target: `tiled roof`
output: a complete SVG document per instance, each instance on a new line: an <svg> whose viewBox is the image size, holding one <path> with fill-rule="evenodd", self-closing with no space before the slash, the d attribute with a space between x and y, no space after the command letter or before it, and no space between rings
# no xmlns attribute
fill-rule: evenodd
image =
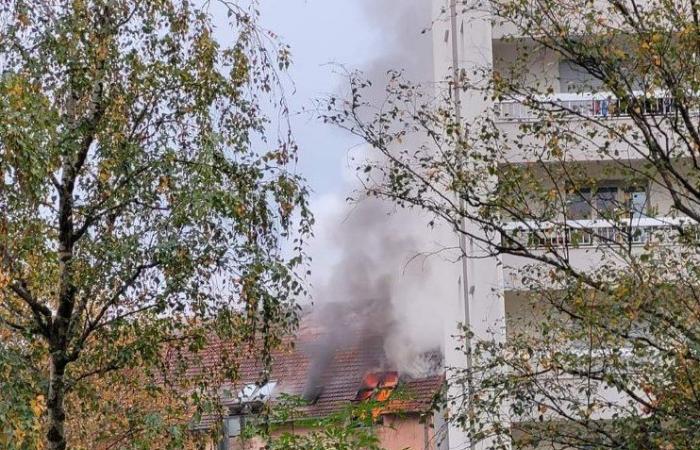
<svg viewBox="0 0 700 450"><path fill-rule="evenodd" d="M390 371L398 369L387 364L384 353L383 338L375 336L362 336L352 335L342 341L329 344L325 331L303 324L295 340L295 346L288 345L272 353L272 371L268 379L276 382L275 394L303 395L316 357L322 352L326 359L319 369L317 398L314 403L301 409L310 417L324 417L340 410L352 402L355 398L365 375L372 371ZM391 409L400 409L403 413L423 412L429 409L433 397L443 385L444 377L440 369L428 376L412 377L401 374L397 388L401 393L401 401L391 401ZM227 389L231 392L238 392L244 385L259 382L262 366L258 358L250 356L237 358L239 362L238 375L240 381ZM207 358L212 364L217 358L217 345L206 349ZM430 355L440 366L441 356L436 352ZM326 351L320 350L325 345L330 348Z"/></svg>

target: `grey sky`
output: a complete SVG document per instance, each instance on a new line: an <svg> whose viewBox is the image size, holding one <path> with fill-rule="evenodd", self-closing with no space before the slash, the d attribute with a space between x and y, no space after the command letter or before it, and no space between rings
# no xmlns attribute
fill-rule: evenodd
<svg viewBox="0 0 700 450"><path fill-rule="evenodd" d="M339 181L343 167L343 156L356 141L346 134L317 122L311 114L299 113L310 106L313 99L338 90L342 81L333 72L338 70L333 64L343 64L350 68L360 68L377 56L381 48L381 34L367 19L360 1L354 0L261 0L262 25L275 32L292 47L293 65L289 74L294 83L295 91L290 97L292 112L297 112L293 124L295 136L300 146L300 170L308 178L316 200L329 193L342 194L343 184Z"/></svg>
<svg viewBox="0 0 700 450"><path fill-rule="evenodd" d="M314 303L328 307L319 311L330 328L342 330L344 339L348 324L329 320L332 316L351 317L353 322L360 322L366 331L373 330L383 333L385 350L391 363L403 372L419 374L435 366L421 358L422 353L441 347L442 339L442 316L434 313L436 298L448 298L454 289L452 273L439 258L412 258L422 251L430 251L446 246L426 227L427 219L411 212L398 210L389 203L365 200L356 205L348 205L344 200L357 185L348 164L348 157L366 155L367 149L345 132L320 123L310 115L295 116L293 127L300 149L300 170L308 179L314 192L312 206L317 222L310 252L312 259L312 292ZM379 104L384 98L384 83L387 69L401 69L408 78L420 83L432 80L432 42L430 33L421 33L431 22L431 0L261 0L263 25L279 34L292 48L294 64L290 74L296 85L296 92L290 98L292 109L299 111L324 94L348 91L347 80L335 75L339 68L331 63L342 64L349 70L359 69L374 82L374 87L362 98Z"/></svg>
<svg viewBox="0 0 700 450"><path fill-rule="evenodd" d="M293 64L289 74L296 90L289 89L289 100L293 115L293 129L300 148L300 171L308 180L313 192L311 205L317 220L314 239L311 246L313 280L316 287L329 281L346 251L340 243L338 234L342 224L355 211L345 203L345 199L356 185L352 178L352 169L348 167L349 152L361 142L345 132L320 123L313 114L300 112L312 106L313 99L347 90L347 80L338 74L340 64L349 70L360 69L375 82L375 86L382 86L387 68L404 69L407 76L417 81L424 81L432 75L432 45L429 33L421 35L421 30L429 26L431 11L430 0L260 0L262 25L278 34L292 48ZM386 220L381 215L375 219L380 223ZM382 89L377 88L373 95L381 95Z"/></svg>

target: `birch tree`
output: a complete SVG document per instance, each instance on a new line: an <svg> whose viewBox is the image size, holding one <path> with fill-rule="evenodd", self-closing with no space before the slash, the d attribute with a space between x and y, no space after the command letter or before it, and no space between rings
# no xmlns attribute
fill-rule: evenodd
<svg viewBox="0 0 700 450"><path fill-rule="evenodd" d="M276 74L289 65L289 49L258 25L255 4L229 1L216 2L107 0L9 1L0 4L0 337L0 438L3 448L33 448L64 449L72 446L70 428L77 438L82 419L111 421L124 411L135 419L119 448L179 446L177 438L189 423L181 422L167 433L174 443L143 436L144 427L172 426L161 416L139 415L141 401L124 398L120 408L115 408L116 383L132 383L132 388L173 398L185 397L195 413L212 374L184 388L159 372L165 346L195 355L213 339L225 338L239 345L256 338L266 353L295 321L294 297L302 293L303 242L311 223L303 180L293 171L297 149L286 130L270 136L264 111L276 108L286 113ZM222 40L217 40L211 8L228 14ZM219 381L236 378L233 364L216 373ZM134 369L135 376L125 376L124 368Z"/></svg>

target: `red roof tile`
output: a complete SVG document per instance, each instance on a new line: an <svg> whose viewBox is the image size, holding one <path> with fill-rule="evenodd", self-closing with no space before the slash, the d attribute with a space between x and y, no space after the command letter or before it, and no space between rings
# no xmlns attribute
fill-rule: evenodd
<svg viewBox="0 0 700 450"><path fill-rule="evenodd" d="M318 377L317 398L314 403L301 409L310 417L323 417L338 411L354 400L363 400L371 397L376 388L401 389L402 398L399 402L391 401L394 410L399 409L403 412L423 412L429 409L433 397L442 387L444 378L441 372L418 378L400 375L396 367L389 367L385 357L382 337L362 336L360 339L350 338L333 346L325 356L327 360ZM314 356L318 354L326 336L321 329L303 324L293 346L289 345L272 353L272 370L268 379L277 383L273 397L281 393L301 396L305 391ZM220 353L233 352L239 365L238 370L239 381L226 389L234 394L229 403L234 403L238 392L245 386L260 380L263 369L258 357L248 349L236 349L223 343L210 345L204 352L204 360L201 366L189 368L188 375L194 376L206 370L207 365L221 363ZM441 360L441 356L435 353L436 360ZM359 395L367 390L368 396Z"/></svg>

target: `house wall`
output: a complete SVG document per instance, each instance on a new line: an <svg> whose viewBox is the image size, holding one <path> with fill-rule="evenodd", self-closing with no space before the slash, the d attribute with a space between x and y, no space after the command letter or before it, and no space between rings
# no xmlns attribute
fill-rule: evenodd
<svg viewBox="0 0 700 450"><path fill-rule="evenodd" d="M453 66L457 65L477 87L484 87L479 75L493 70L511 75L507 65L524 55L515 53L520 49L511 41L502 38L512 36L516 30L507 23L489 15L488 2L483 2L483 9L458 8L453 28L449 6L463 3L446 0L433 0L435 22L432 27L434 46L434 77L438 94L443 94L448 87L439 82L452 74ZM512 330L521 322L536 321L545 311L538 305L533 309L519 291L528 288L519 281L519 276L532 261L513 256L494 257L480 251L478 246L465 245L466 252L474 258L460 280L468 289L462 289L459 296L445 300L443 308L458 320L469 324L477 337L490 328L496 331L495 337L501 341L504 332L501 325L507 320ZM566 151L566 161L590 162L591 172L599 170L601 160L643 160L644 155L624 141L612 142L609 155L602 155L597 150L609 140L608 134L598 132L588 143L584 140ZM522 121L528 121L527 114L496 117L500 133L509 141L517 143L506 150L505 160L510 164L527 163L535 159L531 151L522 151L540 148L546 143L543 139L521 130ZM529 54L526 67L516 74L529 84L552 88L554 93L563 90L559 84L559 65L556 57L551 53L539 51ZM489 112L489 98L477 89L461 93L461 122L472 123ZM582 248L573 250L570 257L573 267L584 271L598 267L603 259L605 249ZM454 338L457 334L446 322L445 359L447 367L467 367L469 362L462 351L452 351L464 344ZM449 429L449 449L475 448L484 449L490 445L488 441L470 442L467 435L459 427L452 425ZM652 185L649 200L655 208L654 216L668 215L671 204L668 193ZM566 122L572 133L586 136L591 126L589 121L574 119ZM605 118L615 125L622 125L631 120L623 116ZM612 404L620 401L613 392L607 397ZM467 223L467 230L478 235L479 231ZM448 397L460 394L448 389ZM500 425L510 427L508 421L504 419ZM520 39L518 45L527 44L527 39ZM599 4L605 0L594 0Z"/></svg>
<svg viewBox="0 0 700 450"><path fill-rule="evenodd" d="M384 415L382 424L376 426L376 432L382 448L388 450L440 450L440 439L436 438L435 427L431 426L432 421L428 419L424 424L421 420L421 416L417 414L404 414L400 415ZM239 438L231 438L229 442L228 450L265 450L265 441L260 438L256 438L244 440ZM274 434L278 436L284 433L291 433L302 435L312 432L314 428L304 427L288 427L277 430ZM213 445L207 450L218 450L217 445Z"/></svg>
<svg viewBox="0 0 700 450"><path fill-rule="evenodd" d="M419 415L409 415L407 416L384 416L384 423L377 431L382 447L388 450L401 450L406 449L419 450L435 450L439 448L435 438L434 428L428 423L421 423Z"/></svg>

